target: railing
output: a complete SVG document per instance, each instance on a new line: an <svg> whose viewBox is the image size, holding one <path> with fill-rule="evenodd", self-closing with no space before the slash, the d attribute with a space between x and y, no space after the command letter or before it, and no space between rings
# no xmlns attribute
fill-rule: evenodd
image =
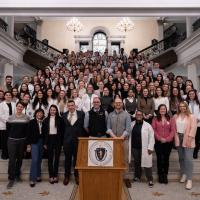
<svg viewBox="0 0 200 200"><path fill-rule="evenodd" d="M20 44L29 48L35 51L41 55L42 56L44 56L51 60L56 56L59 54L63 53L62 52L55 48L49 45L44 41L37 40L36 38L36 34L34 30L28 26L26 25L23 30L22 32L16 33L15 34L15 38Z"/></svg>
<svg viewBox="0 0 200 200"><path fill-rule="evenodd" d="M200 28L200 18L199 18L192 24L193 28L193 31L195 31Z"/></svg>
<svg viewBox="0 0 200 200"><path fill-rule="evenodd" d="M6 33L8 29L8 25L1 17L0 19L0 28L4 30Z"/></svg>
<svg viewBox="0 0 200 200"><path fill-rule="evenodd" d="M169 37L177 31L177 26L174 24L172 25L165 30L164 33L164 38L165 38Z"/></svg>
<svg viewBox="0 0 200 200"><path fill-rule="evenodd" d="M172 47L174 47L181 43L186 37L185 33L182 35L177 35L176 31L175 33L174 33L170 36L160 41L138 52L140 54L142 54L147 58L151 60L152 59L163 53L163 52Z"/></svg>

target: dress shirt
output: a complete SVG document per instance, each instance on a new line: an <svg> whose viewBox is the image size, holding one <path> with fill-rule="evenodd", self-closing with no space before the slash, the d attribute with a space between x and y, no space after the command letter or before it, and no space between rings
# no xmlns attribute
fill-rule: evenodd
<svg viewBox="0 0 200 200"><path fill-rule="evenodd" d="M70 112L68 113L68 117L67 118L71 125L73 126L75 122L76 122L78 117L77 116L77 112L76 111L72 113ZM72 115L72 116L71 117L71 115Z"/></svg>

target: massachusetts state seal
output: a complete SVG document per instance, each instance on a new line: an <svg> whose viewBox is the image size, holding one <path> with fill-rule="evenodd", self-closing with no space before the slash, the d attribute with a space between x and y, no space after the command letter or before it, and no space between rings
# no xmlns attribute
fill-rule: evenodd
<svg viewBox="0 0 200 200"><path fill-rule="evenodd" d="M113 166L113 141L104 141L90 140L88 146L88 166Z"/></svg>

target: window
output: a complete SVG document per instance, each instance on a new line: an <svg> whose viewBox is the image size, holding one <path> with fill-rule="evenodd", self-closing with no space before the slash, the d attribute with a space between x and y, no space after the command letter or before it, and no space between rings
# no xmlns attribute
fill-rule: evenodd
<svg viewBox="0 0 200 200"><path fill-rule="evenodd" d="M89 50L89 43L87 42L80 42L80 51L85 52L88 50Z"/></svg>
<svg viewBox="0 0 200 200"><path fill-rule="evenodd" d="M99 51L98 52L102 54L104 53L106 48L107 48L107 38L105 33L101 32L98 32L94 34L93 41L93 51L95 52Z"/></svg>
<svg viewBox="0 0 200 200"><path fill-rule="evenodd" d="M118 55L120 52L120 42L111 42L111 47L112 55L114 50L115 50Z"/></svg>

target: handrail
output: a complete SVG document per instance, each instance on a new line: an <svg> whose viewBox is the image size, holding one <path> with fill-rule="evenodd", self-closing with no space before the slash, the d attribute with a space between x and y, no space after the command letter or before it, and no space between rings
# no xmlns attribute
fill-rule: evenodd
<svg viewBox="0 0 200 200"><path fill-rule="evenodd" d="M175 24L173 24L167 28L164 32L164 38L166 38L170 36L177 31L177 28Z"/></svg>
<svg viewBox="0 0 200 200"><path fill-rule="evenodd" d="M195 31L200 28L200 18L199 18L192 24L193 28L193 31Z"/></svg>
<svg viewBox="0 0 200 200"><path fill-rule="evenodd" d="M8 29L8 25L1 17L0 19L0 28L4 30L6 33Z"/></svg>
<svg viewBox="0 0 200 200"><path fill-rule="evenodd" d="M47 44L43 41L38 40L36 37L36 33L30 26L26 25L23 30L22 32L16 33L15 34L15 38L18 42L24 46L25 46L35 51L43 56L48 57L48 59L52 60L57 54L61 54L62 52L57 49L56 48L51 46Z"/></svg>
<svg viewBox="0 0 200 200"><path fill-rule="evenodd" d="M149 46L138 52L138 54L144 54L144 56L149 58L150 60L159 55L168 49L172 47L174 47L181 43L186 37L183 33L183 35L178 35L175 31L175 33L166 38L163 39L163 40L156 42L156 43Z"/></svg>

